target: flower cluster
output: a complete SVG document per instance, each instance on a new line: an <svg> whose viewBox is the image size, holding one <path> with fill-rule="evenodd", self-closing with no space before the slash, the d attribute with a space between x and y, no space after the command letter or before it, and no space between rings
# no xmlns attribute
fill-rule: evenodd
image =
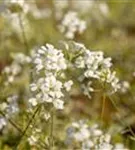
<svg viewBox="0 0 135 150"><path fill-rule="evenodd" d="M4 68L2 73L6 76L7 80L5 81L5 85L8 85L14 81L16 76L20 74L22 71L22 69L23 65L27 64L31 62L31 58L30 57L25 55L26 54L21 53L17 53L12 55L13 59L13 63L12 61L11 65L7 66Z"/></svg>
<svg viewBox="0 0 135 150"><path fill-rule="evenodd" d="M84 32L86 28L86 22L82 20L81 20L78 16L76 12L74 12L71 11L67 13L64 17L62 21L60 27L59 25L60 32L65 34L65 37L69 39L73 39L74 38L76 33L82 34Z"/></svg>
<svg viewBox="0 0 135 150"><path fill-rule="evenodd" d="M43 46L39 49L35 55L34 61L35 67L37 72L39 72L44 69L44 71L52 71L57 72L61 70L65 70L67 66L66 63L66 59L65 61L64 55L61 50L59 50L55 49L53 45L47 44L46 43L46 47L44 46Z"/></svg>
<svg viewBox="0 0 135 150"><path fill-rule="evenodd" d="M111 139L111 135L108 133L105 134L101 129L99 129L97 124L90 126L87 121L81 120L77 122L73 122L69 128L68 126L67 133L66 144L71 145L71 144L76 146L81 145L81 149L84 150L88 150L92 149L99 150L116 150L121 147L125 150L129 150L125 148L124 149L124 145L119 143L113 144L112 145ZM80 147L75 147L78 148L80 149Z"/></svg>
<svg viewBox="0 0 135 150"><path fill-rule="evenodd" d="M4 116L0 116L0 130L5 126L7 125L8 119L9 118L13 115L17 113L19 110L18 104L17 99L18 101L18 95L14 95L9 97L8 97L6 102L4 102L0 105L0 109L4 114Z"/></svg>
<svg viewBox="0 0 135 150"><path fill-rule="evenodd" d="M116 76L116 72L114 70L112 73L111 68L112 64L111 62L111 58L106 58L104 57L104 53L100 51L94 52L89 50L85 48L85 50L79 54L79 55L75 60L75 66L78 68L83 70L84 71L82 75L79 78L79 79L81 82L85 80L83 79L96 79L104 83L110 84L113 90L113 92L115 92L119 89L120 85L119 84L119 80ZM88 86L92 83L89 84L84 87L89 87L90 90L89 91L93 91L93 89ZM90 92L86 92L88 93Z"/></svg>
<svg viewBox="0 0 135 150"><path fill-rule="evenodd" d="M36 4L37 3L32 3L28 1L22 0L17 1L19 0L7 0L6 4L10 6L14 5L17 6L21 8L24 14L30 13L37 19L46 18L50 17L51 13L51 9L44 7L44 9L42 8L39 9Z"/></svg>
<svg viewBox="0 0 135 150"><path fill-rule="evenodd" d="M61 50L55 49L52 45L48 44L45 45L47 46L43 46L35 53L33 58L34 66L35 72L34 70L35 77L34 82L30 84L30 88L33 93L34 93L34 97L29 99L29 102L34 106L35 106L40 103L53 103L53 106L57 109L63 109L64 101L63 103L62 97L64 97L63 91L69 91L73 83L71 80L67 81L62 80L61 81L60 76L62 73L67 67L66 61L64 57L64 55Z"/></svg>

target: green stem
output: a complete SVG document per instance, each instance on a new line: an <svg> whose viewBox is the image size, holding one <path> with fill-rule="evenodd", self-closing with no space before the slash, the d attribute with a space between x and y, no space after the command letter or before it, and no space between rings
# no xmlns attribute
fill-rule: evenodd
<svg viewBox="0 0 135 150"><path fill-rule="evenodd" d="M40 104L36 109L28 123L22 134L22 135L18 143L15 145L14 150L16 150L19 145L20 144L22 139L25 135L27 131L33 120L38 112L40 108Z"/></svg>
<svg viewBox="0 0 135 150"><path fill-rule="evenodd" d="M8 119L6 118L6 114L1 111L0 110L0 114L8 120L10 124L20 132L22 133L22 131L18 126L18 124L17 126L15 122L13 122L9 117Z"/></svg>
<svg viewBox="0 0 135 150"><path fill-rule="evenodd" d="M23 132L21 128L17 125L16 124L15 122L8 118L7 120L9 121L9 122L16 130L22 134L23 134ZM44 143L42 141L39 143L40 147L41 147L46 149L46 145L44 145ZM5 112L4 114L1 110L0 113L3 117L7 118L6 117ZM26 133L24 136L28 137L28 135Z"/></svg>
<svg viewBox="0 0 135 150"><path fill-rule="evenodd" d="M51 119L50 122L51 120L50 129L50 142L49 146L50 150L53 150L53 146L54 142L53 136L54 124L54 114L52 109L51 115Z"/></svg>
<svg viewBox="0 0 135 150"><path fill-rule="evenodd" d="M105 104L106 98L106 94L104 92L103 97L103 98L102 102L103 100L102 105L101 118L101 120L103 120L105 109Z"/></svg>
<svg viewBox="0 0 135 150"><path fill-rule="evenodd" d="M123 122L121 118L120 122L125 126L125 124L128 128L133 137L135 137L135 134L130 125L126 125L128 124L124 123L124 120ZM116 110L119 112L120 112L119 108L116 103L112 98L113 97L108 96ZM120 115L119 114L119 116L120 116Z"/></svg>
<svg viewBox="0 0 135 150"><path fill-rule="evenodd" d="M20 12L18 15L20 27L22 31L22 35L24 44L26 48L26 55L29 50L29 47L26 36L24 27L22 19Z"/></svg>

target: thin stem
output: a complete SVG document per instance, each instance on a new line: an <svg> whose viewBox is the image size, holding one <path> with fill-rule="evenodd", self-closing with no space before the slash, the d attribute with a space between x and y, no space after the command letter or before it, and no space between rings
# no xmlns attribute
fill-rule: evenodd
<svg viewBox="0 0 135 150"><path fill-rule="evenodd" d="M102 105L101 117L101 121L103 119L105 110L105 104L106 98L106 94L104 92L103 96Z"/></svg>
<svg viewBox="0 0 135 150"><path fill-rule="evenodd" d="M23 132L21 137L19 141L15 146L15 149L17 149L17 148L21 142L22 139L26 133L33 120L38 112L40 108L40 105L39 105L33 114L26 127Z"/></svg>
<svg viewBox="0 0 135 150"><path fill-rule="evenodd" d="M16 130L22 134L23 134L23 132L21 128L19 126L18 128L18 124L17 126L15 122L14 124L14 120L13 122L10 118L7 119L9 122ZM39 144L41 147L46 149L46 145L44 145L44 143L39 141L40 143ZM4 117L6 118L6 116L4 112L0 111L0 114ZM27 137L29 136L25 134L26 138Z"/></svg>
<svg viewBox="0 0 135 150"><path fill-rule="evenodd" d="M51 115L51 119L50 122L51 120L50 129L50 145L49 146L50 150L54 149L53 148L54 141L53 136L54 122L54 114L52 109Z"/></svg>
<svg viewBox="0 0 135 150"><path fill-rule="evenodd" d="M15 123L9 118L7 119L6 117L5 112L4 114L1 110L0 113L3 117L4 117L8 120L11 125L15 127L18 131L22 133L22 130L15 124L17 123Z"/></svg>
<svg viewBox="0 0 135 150"><path fill-rule="evenodd" d="M116 110L119 112L120 112L119 108L117 106L116 102L109 96L108 96ZM131 127L131 126L126 124L129 130L133 137L135 137L135 134ZM124 120L123 122L121 118L120 122L124 125L125 125Z"/></svg>
<svg viewBox="0 0 135 150"><path fill-rule="evenodd" d="M29 48L26 36L23 23L22 20L20 12L18 15L20 27L22 31L22 35L24 42L24 44L26 48L26 54L29 50Z"/></svg>

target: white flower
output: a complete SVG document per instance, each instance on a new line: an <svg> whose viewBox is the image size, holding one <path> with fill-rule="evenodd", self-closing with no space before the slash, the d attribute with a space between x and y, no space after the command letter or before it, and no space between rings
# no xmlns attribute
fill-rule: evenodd
<svg viewBox="0 0 135 150"><path fill-rule="evenodd" d="M100 51L94 52L91 51L85 48L86 47L82 44L74 42L69 42L70 44L69 45L64 43L66 48L66 52L68 53L73 52L69 57L64 57L64 51L56 49L53 45L50 44L46 44L46 46L42 46L41 48L34 52L32 56L33 58L33 77L34 75L33 83L30 84L31 91L34 95L35 100L37 101L33 101L33 106L35 106L39 103L53 103L53 106L57 109L63 109L64 105L64 100L63 102L62 98L64 95L64 89L68 92L73 84L73 81L69 80L70 81L63 81L67 78L62 76L62 75L66 73L64 72L67 67L74 67L74 69L80 69L81 73L81 75L78 80L81 82L86 81L87 81L87 85L86 83L81 84L85 95L86 95L90 98L91 97L90 93L94 91L94 90L91 85L92 85L91 79L95 79L101 82L105 82L111 85L113 93L117 91L119 87L119 81L115 74L115 72L111 72L111 68L112 64L111 62L111 58L104 58L104 53ZM69 18L63 23L66 27L68 25L70 21L70 17L68 16ZM77 24L79 20L75 19L72 24ZM69 30L71 31L75 31L77 29L73 28ZM71 15L76 16L76 13ZM67 56L66 53L65 56ZM74 64L71 63L73 62Z"/></svg>
<svg viewBox="0 0 135 150"><path fill-rule="evenodd" d="M69 128L67 130L67 136L66 141L69 146L71 143L72 147L75 143L75 147L76 145L80 145L80 150L92 150L90 149L99 150L116 150L120 149L127 150L129 150L124 148L124 145L118 144L112 144L111 137L111 135L107 133L106 135L101 129L100 130L97 124L95 124L91 126L87 122L83 120L79 120L78 122L73 122Z"/></svg>
<svg viewBox="0 0 135 150"><path fill-rule="evenodd" d="M89 79L93 78L103 82L105 82L111 85L113 93L114 92L116 92L119 88L120 87L118 78L116 77L116 73L115 71L111 72L111 69L110 69L112 65L111 60L111 58L104 58L104 56L103 52L99 51L95 52L90 52L92 51L85 49L87 50L83 51L82 55L76 58L75 63L75 65L76 67L84 70L84 75L83 73L82 79L87 78ZM85 90L85 94L88 95L88 90ZM81 81L82 82L84 80L81 80ZM84 86L83 88L85 89Z"/></svg>
<svg viewBox="0 0 135 150"><path fill-rule="evenodd" d="M90 131L92 136L93 135L94 137L98 137L102 135L103 134L102 130L99 129L98 124L93 124L95 125L91 126Z"/></svg>
<svg viewBox="0 0 135 150"><path fill-rule="evenodd" d="M112 93L113 92L116 92L120 87L119 80L116 76L116 72L115 71L111 72L110 69L104 69L100 74L99 72L101 81L111 84L111 85L113 89Z"/></svg>
<svg viewBox="0 0 135 150"><path fill-rule="evenodd" d="M32 137L31 135L28 139L29 144L31 145L35 145L37 142L38 141L36 137L32 135Z"/></svg>
<svg viewBox="0 0 135 150"><path fill-rule="evenodd" d="M81 56L80 56L76 59L75 64L75 66L78 68L85 68L85 61L83 57Z"/></svg>
<svg viewBox="0 0 135 150"><path fill-rule="evenodd" d="M1 117L0 118L0 131L7 123L7 121L9 117L13 117L13 115L17 113L19 111L19 107L17 102L18 98L18 95L13 95L9 97L8 97L6 102L3 102L0 107L0 109L4 112L5 116L5 118Z"/></svg>
<svg viewBox="0 0 135 150"><path fill-rule="evenodd" d="M90 133L88 129L86 128L84 128L82 127L79 132L75 133L74 136L75 140L80 141L82 141L89 138L90 137Z"/></svg>
<svg viewBox="0 0 135 150"><path fill-rule="evenodd" d="M129 90L130 86L129 82L127 81L123 81L120 85L120 91L123 93L125 93Z"/></svg>
<svg viewBox="0 0 135 150"><path fill-rule="evenodd" d="M36 91L37 89L37 85L33 83L34 84L30 84L30 87L31 91Z"/></svg>
<svg viewBox="0 0 135 150"><path fill-rule="evenodd" d="M83 90L84 95L88 96L90 99L91 97L90 93L94 91L94 90L91 86L92 82L90 81L86 84L88 85L82 84L81 86Z"/></svg>
<svg viewBox="0 0 135 150"><path fill-rule="evenodd" d="M29 100L29 104L30 102L32 106L36 106L38 103L37 104L37 99L35 98L30 98Z"/></svg>
<svg viewBox="0 0 135 150"><path fill-rule="evenodd" d="M14 81L14 76L8 76L8 82L11 83Z"/></svg>
<svg viewBox="0 0 135 150"><path fill-rule="evenodd" d="M63 81L62 83L60 80L56 79L61 77L57 74L61 75L65 73L61 71L65 70L67 67L66 60L64 57L64 55L61 50L56 49L53 45L49 44L46 44L46 46L42 46L37 52L33 53L33 58L34 70L33 74L35 75L35 79L33 83L30 84L31 90L33 94L34 94L36 99L36 104L34 100L34 102L33 106L38 104L39 103L53 103L53 106L57 109L63 109L64 102L61 99L64 95L62 91L63 88L67 88L65 89L69 90L70 89L72 84L70 80L69 84L68 81L65 85L67 87L64 87Z"/></svg>
<svg viewBox="0 0 135 150"><path fill-rule="evenodd" d="M65 33L65 37L69 39L73 39L75 35L75 33L77 33L82 34L86 29L86 22L80 19L78 16L76 12L69 11L64 17L61 23L61 25L59 25L59 28L60 32Z"/></svg>
<svg viewBox="0 0 135 150"><path fill-rule="evenodd" d="M73 86L73 82L74 81L70 80L64 83L64 88L65 86L66 91L70 91L72 84Z"/></svg>
<svg viewBox="0 0 135 150"><path fill-rule="evenodd" d="M36 82L37 83L33 83L30 85L32 90L31 90L34 94L35 92L35 98L30 99L29 102L34 106L35 106L39 103L54 103L55 108L58 109L62 109L63 107L63 102L64 104L63 100L61 103L61 101L57 101L58 99L64 96L62 92L63 85L61 81L57 80L55 76L53 74L47 75L47 76L43 78L39 78Z"/></svg>
<svg viewBox="0 0 135 150"><path fill-rule="evenodd" d="M12 54L12 56L15 62L17 62L19 64L20 63L21 64L30 63L31 62L31 58L28 56L22 53L14 53L16 54Z"/></svg>
<svg viewBox="0 0 135 150"><path fill-rule="evenodd" d="M64 55L61 50L58 50L53 47L53 45L47 44L45 45L47 46L42 46L37 52L34 57L34 61L33 61L35 65L35 67L37 71L38 72L42 70L42 69L50 71L52 70L57 71L63 70L67 68L66 61L64 57Z"/></svg>
<svg viewBox="0 0 135 150"><path fill-rule="evenodd" d="M21 72L22 68L18 63L14 62L9 66L6 66L3 71L3 73L7 74L7 75L15 77L13 76L15 76Z"/></svg>
<svg viewBox="0 0 135 150"><path fill-rule="evenodd" d="M9 105L5 102L3 102L0 106L0 110L4 111L8 106Z"/></svg>
<svg viewBox="0 0 135 150"><path fill-rule="evenodd" d="M2 72L5 76L6 74L7 80L5 83L5 85L8 85L9 83L13 83L14 80L15 82L15 77L21 73L23 69L23 68L22 66L27 64L31 62L31 58L30 57L25 55L22 53L15 53L17 54L12 54L12 58L14 59L12 63L11 64L11 65L5 67Z"/></svg>
<svg viewBox="0 0 135 150"><path fill-rule="evenodd" d="M5 118L1 117L0 118L0 131L5 125L6 127L7 122Z"/></svg>
<svg viewBox="0 0 135 150"><path fill-rule="evenodd" d="M104 134L106 135L102 135L99 139L99 144L96 145L96 150L102 150L103 149L112 150L113 146L114 145L110 144L111 140L111 136L108 134Z"/></svg>
<svg viewBox="0 0 135 150"><path fill-rule="evenodd" d="M60 109L60 110L64 108L63 104L64 106L64 102L62 100L58 99L57 99L53 101L54 106L56 109Z"/></svg>
<svg viewBox="0 0 135 150"><path fill-rule="evenodd" d="M17 113L19 111L19 107L17 102L18 98L18 95L13 95L7 98L7 106L5 110L6 112L6 116L8 117L12 115L13 114Z"/></svg>
<svg viewBox="0 0 135 150"><path fill-rule="evenodd" d="M103 15L107 16L109 12L109 10L108 5L105 3L100 3L99 6L99 8Z"/></svg>
<svg viewBox="0 0 135 150"><path fill-rule="evenodd" d="M82 145L82 150L90 150L92 146L93 147L94 146L94 142L91 141L91 140L87 140L83 142Z"/></svg>

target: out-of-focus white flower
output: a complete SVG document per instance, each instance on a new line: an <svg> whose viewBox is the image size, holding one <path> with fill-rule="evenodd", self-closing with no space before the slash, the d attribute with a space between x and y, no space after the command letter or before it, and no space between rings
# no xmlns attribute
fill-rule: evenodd
<svg viewBox="0 0 135 150"><path fill-rule="evenodd" d="M5 108L6 116L7 117L9 117L14 114L18 112L19 112L19 108L17 100L18 100L18 95L13 95L7 98L7 107Z"/></svg>
<svg viewBox="0 0 135 150"><path fill-rule="evenodd" d="M0 110L4 111L8 106L9 105L5 102L3 102L0 106Z"/></svg>
<svg viewBox="0 0 135 150"><path fill-rule="evenodd" d="M113 146L111 143L110 145L111 137L109 134L104 134L106 135L102 135L99 139L99 143L95 146L96 150L104 150L102 149L112 150Z"/></svg>
<svg viewBox="0 0 135 150"><path fill-rule="evenodd" d="M91 135L96 136L94 137L98 137L102 135L103 133L103 131L99 129L99 128L98 124L93 124L95 125L92 125L90 129Z"/></svg>
<svg viewBox="0 0 135 150"><path fill-rule="evenodd" d="M31 145L35 145L37 143L38 139L34 136L33 135L29 137L28 140L29 144Z"/></svg>
<svg viewBox="0 0 135 150"><path fill-rule="evenodd" d="M38 103L37 104L37 99L35 98L31 98L30 97L29 102L32 106L36 106Z"/></svg>
<svg viewBox="0 0 135 150"><path fill-rule="evenodd" d="M113 142L111 140L111 135L107 133L105 133L100 129L99 128L97 124L95 124L91 126L87 122L83 120L79 120L78 122L73 122L69 127L67 130L67 135L66 142L69 146L71 143L72 147L75 143L76 144L80 145L80 150L92 150L90 149L99 150L129 150L125 148L123 144L113 144Z"/></svg>
<svg viewBox="0 0 135 150"><path fill-rule="evenodd" d="M0 115L0 130L5 126L6 126L8 122L8 118L9 118L15 114L19 111L19 107L17 102L18 98L18 95L13 95L9 97L8 97L6 102L4 102L1 104L0 105L0 110L4 112L5 113L5 117L1 117Z"/></svg>
<svg viewBox="0 0 135 150"><path fill-rule="evenodd" d="M89 138L90 137L90 133L88 129L86 128L84 128L82 127L79 132L75 133L74 136L75 140L80 141L82 141Z"/></svg>
<svg viewBox="0 0 135 150"><path fill-rule="evenodd" d="M12 54L12 56L15 62L18 63L22 64L29 63L31 62L31 58L28 56L22 53L15 53L17 54Z"/></svg>
<svg viewBox="0 0 135 150"><path fill-rule="evenodd" d="M103 15L107 16L109 12L109 8L107 4L102 2L102 3L99 4L99 9L102 13Z"/></svg>
<svg viewBox="0 0 135 150"><path fill-rule="evenodd" d="M130 87L130 83L128 81L125 81L121 82L120 86L120 90L122 93L126 93L129 89Z"/></svg>
<svg viewBox="0 0 135 150"><path fill-rule="evenodd" d="M73 82L74 81L70 80L64 83L64 88L65 86L66 91L70 91L72 84L73 86Z"/></svg>
<svg viewBox="0 0 135 150"><path fill-rule="evenodd" d="M96 132L98 131L96 130L100 131L100 129L98 129L98 126L89 126L86 121L82 120L77 121L79 122L73 122L69 128L68 127L67 134L67 140L70 141L71 141L71 143L75 141L81 144L82 146L82 150L86 150L89 149L94 148L96 139L102 135L102 131L100 135L93 134Z"/></svg>
<svg viewBox="0 0 135 150"><path fill-rule="evenodd" d="M91 140L87 140L83 142L82 145L82 150L90 150L94 145L94 144Z"/></svg>
<svg viewBox="0 0 135 150"><path fill-rule="evenodd" d="M72 138L77 141L81 141L80 142L88 139L90 136L91 135L89 131L88 125L82 120L78 121L80 122L73 122L71 128L73 128L73 132L75 133L71 134L70 132L70 138Z"/></svg>
<svg viewBox="0 0 135 150"><path fill-rule="evenodd" d="M0 129L1 131L3 127L7 125L7 122L5 118L1 117L0 118Z"/></svg>
<svg viewBox="0 0 135 150"><path fill-rule="evenodd" d="M15 77L21 73L23 69L23 66L29 64L31 62L31 58L29 56L25 55L22 53L15 53L17 54L12 54L13 62L12 61L11 65L5 67L2 72L6 77L7 78L7 82L6 80L5 83L6 86L10 84L8 83L13 83L15 79Z"/></svg>
<svg viewBox="0 0 135 150"><path fill-rule="evenodd" d="M21 38L22 38L22 34L23 30L24 30L27 35L31 32L28 31L30 31L30 27L29 22L27 18L23 12L19 17L18 13L12 13L14 14L6 13L5 12L4 17L10 25L13 31L14 29L14 32L17 32L20 37ZM22 28L23 25L23 29Z"/></svg>
<svg viewBox="0 0 135 150"><path fill-rule="evenodd" d="M57 99L53 101L54 106L56 109L60 109L60 110L64 108L63 104L64 106L64 102L62 100L58 99Z"/></svg>
<svg viewBox="0 0 135 150"><path fill-rule="evenodd" d="M70 12L67 13L64 17L61 23L61 25L59 25L59 29L61 33L64 33L66 38L71 39L73 39L76 33L82 34L86 29L86 22L82 20L78 17L77 13L75 12L70 11Z"/></svg>
<svg viewBox="0 0 135 150"><path fill-rule="evenodd" d="M30 84L30 87L31 91L36 91L37 89L37 85L35 83L31 83L33 84Z"/></svg>
<svg viewBox="0 0 135 150"><path fill-rule="evenodd" d="M3 71L3 73L7 75L8 77L9 75L9 78L12 76L13 79L7 79L11 82L13 81L14 80L14 76L18 75L21 71L22 69L22 67L18 64L14 62L9 66L6 66ZM11 81L11 80L12 80L12 81Z"/></svg>

